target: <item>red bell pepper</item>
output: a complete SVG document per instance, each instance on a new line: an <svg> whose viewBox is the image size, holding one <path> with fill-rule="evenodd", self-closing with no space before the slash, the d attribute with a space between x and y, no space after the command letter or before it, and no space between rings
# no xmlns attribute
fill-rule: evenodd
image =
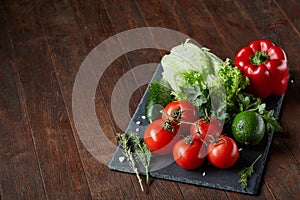
<svg viewBox="0 0 300 200"><path fill-rule="evenodd" d="M239 50L235 58L234 62L235 66L239 68L244 75L248 76L250 83L247 88L250 93L257 97L261 98L265 98L271 95L279 95L283 94L286 90L288 83L288 77L289 75L287 58L285 52L279 47L270 41L266 40L257 40L252 42L247 46Z"/></svg>

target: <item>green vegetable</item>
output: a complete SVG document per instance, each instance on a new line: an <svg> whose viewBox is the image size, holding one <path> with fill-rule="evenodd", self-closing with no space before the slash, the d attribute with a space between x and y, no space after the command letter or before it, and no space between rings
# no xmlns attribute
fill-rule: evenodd
<svg viewBox="0 0 300 200"><path fill-rule="evenodd" d="M239 172L240 178L238 182L244 190L248 185L248 178L253 175L254 171L254 166L257 161L261 158L262 154L261 153L249 167L245 168Z"/></svg>
<svg viewBox="0 0 300 200"><path fill-rule="evenodd" d="M176 100L188 100L195 106L198 108L200 115L211 115L220 118L224 118L225 104L224 106L225 96L225 92L221 81L216 73L222 66L223 61L215 55L210 52L207 48L201 48L187 41L186 42L173 48L172 49L170 54L163 57L162 62L163 71L162 75L164 80L168 81L172 89Z"/></svg>
<svg viewBox="0 0 300 200"><path fill-rule="evenodd" d="M186 100L190 102L195 106L197 107L200 113L200 115L202 115L210 110L210 101L208 88L200 72L194 71L189 71L181 73L182 77L185 82L184 81L185 88L184 86L180 86L180 90L176 92L173 92L174 96L179 100Z"/></svg>
<svg viewBox="0 0 300 200"><path fill-rule="evenodd" d="M145 111L147 120L151 123L153 121L161 117L161 115L160 110L164 110L162 109L169 103L175 99L172 98L174 98L171 94L172 91L168 82L163 79L158 79L149 84L149 92L148 97L146 101Z"/></svg>
<svg viewBox="0 0 300 200"><path fill-rule="evenodd" d="M236 103L239 99L238 95L244 90L249 83L249 81L248 77L242 75L240 70L236 67L234 67L233 63L230 59L226 59L221 68L219 69L218 74L221 78L223 82L226 93L226 103L227 109L229 113L233 111L235 111L236 105Z"/></svg>
<svg viewBox="0 0 300 200"><path fill-rule="evenodd" d="M180 91L182 87L187 87L186 82L182 75L183 73L193 71L199 72L203 78L203 81L207 79L208 75L214 74L220 68L223 61L215 55L210 52L207 48L202 48L192 43L190 43L188 39L186 42L180 45L176 46L171 49L170 54L164 56L161 61L163 69L164 70L162 74L164 79L169 83L172 89L176 92Z"/></svg>

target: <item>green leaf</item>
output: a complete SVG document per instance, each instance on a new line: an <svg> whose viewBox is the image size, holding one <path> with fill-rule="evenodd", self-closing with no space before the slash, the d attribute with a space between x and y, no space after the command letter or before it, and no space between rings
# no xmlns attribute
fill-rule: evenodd
<svg viewBox="0 0 300 200"><path fill-rule="evenodd" d="M283 130L280 124L277 120L273 115L274 111L272 110L270 111L266 111L262 116L266 123L266 125L267 131L271 131L282 132Z"/></svg>
<svg viewBox="0 0 300 200"><path fill-rule="evenodd" d="M161 116L161 114L159 111L169 103L174 100L174 98L171 93L172 93L172 91L169 85L166 80L161 79L157 79L150 83L148 97L146 101L145 110L146 116L148 121L151 122L155 120Z"/></svg>
<svg viewBox="0 0 300 200"><path fill-rule="evenodd" d="M258 106L258 112L259 114L263 114L265 110L266 106L266 104L264 103L259 105Z"/></svg>
<svg viewBox="0 0 300 200"><path fill-rule="evenodd" d="M262 154L260 154L249 167L247 167L240 171L239 174L240 178L238 182L244 190L248 185L248 179L253 175L254 171L254 166L257 161L261 158Z"/></svg>

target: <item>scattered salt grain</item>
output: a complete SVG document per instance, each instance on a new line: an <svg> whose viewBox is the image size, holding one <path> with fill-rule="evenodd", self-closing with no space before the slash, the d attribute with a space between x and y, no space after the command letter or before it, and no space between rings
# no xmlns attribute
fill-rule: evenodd
<svg viewBox="0 0 300 200"><path fill-rule="evenodd" d="M146 116L141 116L142 119L146 119Z"/></svg>
<svg viewBox="0 0 300 200"><path fill-rule="evenodd" d="M239 148L238 150L239 152L242 151L242 148Z"/></svg>
<svg viewBox="0 0 300 200"><path fill-rule="evenodd" d="M126 157L122 156L120 157L119 158L119 162L123 163L125 159L125 158Z"/></svg>
<svg viewBox="0 0 300 200"><path fill-rule="evenodd" d="M294 83L294 80L293 79L289 82Z"/></svg>
<svg viewBox="0 0 300 200"><path fill-rule="evenodd" d="M138 128L136 128L136 132L139 132L141 130Z"/></svg>
<svg viewBox="0 0 300 200"><path fill-rule="evenodd" d="M137 126L138 125L142 123L140 121L136 121Z"/></svg>
<svg viewBox="0 0 300 200"><path fill-rule="evenodd" d="M206 172L203 172L202 176L205 176L206 174Z"/></svg>

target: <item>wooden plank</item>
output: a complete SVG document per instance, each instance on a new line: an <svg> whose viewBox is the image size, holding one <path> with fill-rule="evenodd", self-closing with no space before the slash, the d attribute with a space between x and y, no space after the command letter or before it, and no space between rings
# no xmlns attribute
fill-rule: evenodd
<svg viewBox="0 0 300 200"><path fill-rule="evenodd" d="M284 129L283 133L280 133L277 135L283 139L292 153L292 155L299 167L299 157L298 152L299 154L298 143L299 141L297 131L300 127L299 121L300 117L300 106L298 102L300 102L300 92L299 88L295 82L296 81L292 78L293 81L289 84L286 97L282 109L280 120L283 125L283 129ZM298 77L300 74L298 71L297 73Z"/></svg>
<svg viewBox="0 0 300 200"><path fill-rule="evenodd" d="M203 6L215 27L217 28L220 35L224 41L227 45L226 51L230 51L225 55L230 58L234 58L235 54L242 44L247 44L251 41L258 38L260 34L256 26L246 12L237 5L235 1L216 1L201 1ZM245 34L245 30L247 33L251 30L251 34Z"/></svg>
<svg viewBox="0 0 300 200"><path fill-rule="evenodd" d="M265 183L273 192L274 196L278 199L286 199L288 198L295 199L299 198L300 192L300 186L299 182L300 182L299 164L292 158L293 156L290 151L291 146L287 146L285 142L279 137L275 137L271 147L271 154L269 159L269 163L267 165L265 175Z"/></svg>
<svg viewBox="0 0 300 200"><path fill-rule="evenodd" d="M300 16L299 9L300 11L300 2L296 0L289 1L289 3L285 2L287 1L279 0L274 1L274 2L285 17L295 33L300 37L300 24L299 20Z"/></svg>
<svg viewBox="0 0 300 200"><path fill-rule="evenodd" d="M87 183L70 124L62 97L49 54L47 42L39 20L38 11L34 2L11 2L4 2L4 8L10 27L12 45L14 49L16 66L23 88L25 104L28 111L28 118L33 137L32 139L35 145L41 173L44 182L47 198L56 199L67 199L76 198L83 199L90 198L90 194Z"/></svg>
<svg viewBox="0 0 300 200"><path fill-rule="evenodd" d="M33 142L30 128L28 122L27 111L23 96L22 85L16 72L14 54L10 42L10 36L7 21L7 16L5 15L3 6L1 1L0 6L0 28L0 78L0 139L0 199L42 199L46 198L43 180L41 176L38 162L35 150L35 146Z"/></svg>
<svg viewBox="0 0 300 200"><path fill-rule="evenodd" d="M151 50L144 48L146 49L137 49L136 51L132 51L125 54L114 62L120 62L115 65L111 65L112 69L120 68L119 65L123 66L123 72L119 72L119 75L110 77L104 76L103 83L111 82L111 86L107 88L107 92L103 95L109 97L109 93L114 89L115 84L121 77L125 72L132 70L128 79L133 80L126 83L122 89L125 95L129 95L128 88L136 88L138 92L131 96L130 103L130 108L129 108L131 116L135 111L140 100L145 91L146 88L138 88L138 80L141 80L141 75L150 79L155 70L155 67L149 68L144 67L146 73L142 74L134 73L134 68L137 66L149 63L159 63L161 56L160 52L155 49ZM145 22L140 14L138 9L134 2L129 2L131 1L121 3L121 4L116 1L111 2L109 1L102 1L107 14L112 24L110 25L115 29L114 33L120 33L132 30L136 28L143 27L145 26ZM151 45L152 46L156 46L151 37L146 41L141 39L132 39L130 42L126 41L121 41L120 42L121 38L119 38L119 43L121 47L125 51L126 45L129 46L134 47ZM136 38L132 36L132 35L136 34L137 38L140 37L137 32L131 32L131 37L132 38ZM111 99L107 98L107 103L111 103ZM125 129L128 126L123 126ZM124 16L121 19L120 16ZM100 85L101 88L101 82Z"/></svg>
<svg viewBox="0 0 300 200"><path fill-rule="evenodd" d="M142 1L136 1L142 11L143 15L148 26L155 26L164 27L179 31L187 35L196 40L199 44L208 48L217 55L222 58L226 58L227 54L222 54L222 48L219 48L227 45L212 22L211 19L205 10L205 7L201 3L190 0L184 1L179 0L174 2L166 1L161 2L159 1L152 1L148 2ZM156 5L154 6L148 6L150 5Z"/></svg>
<svg viewBox="0 0 300 200"><path fill-rule="evenodd" d="M69 117L71 120L72 126L80 153L86 175L91 193L93 199L108 199L114 197L121 197L127 199L136 199L136 194L131 182L136 181L134 176L122 173L120 174L113 173L106 165L93 157L81 142L76 130L72 114L72 92L73 86L77 72L82 62L89 52L93 48L101 41L108 37L107 33L111 32L109 19L108 19L100 1L95 2L92 5L89 1L80 2L74 1L70 2L66 1L53 1L48 3L41 10L42 23L45 29L52 58L52 59L61 89L64 100L67 107ZM104 132L110 140L116 144L115 136L116 130L109 111L110 101L106 98L111 96L106 93L112 86L109 84L115 83L116 77L120 77L125 70L122 64L117 61L117 69L108 69L102 79L99 80L99 85L95 97L95 107L98 112L99 122ZM56 23L59 18L68 19L61 23ZM74 9L74 14L68 16L67 12L72 12ZM138 192L141 189L137 188Z"/></svg>

